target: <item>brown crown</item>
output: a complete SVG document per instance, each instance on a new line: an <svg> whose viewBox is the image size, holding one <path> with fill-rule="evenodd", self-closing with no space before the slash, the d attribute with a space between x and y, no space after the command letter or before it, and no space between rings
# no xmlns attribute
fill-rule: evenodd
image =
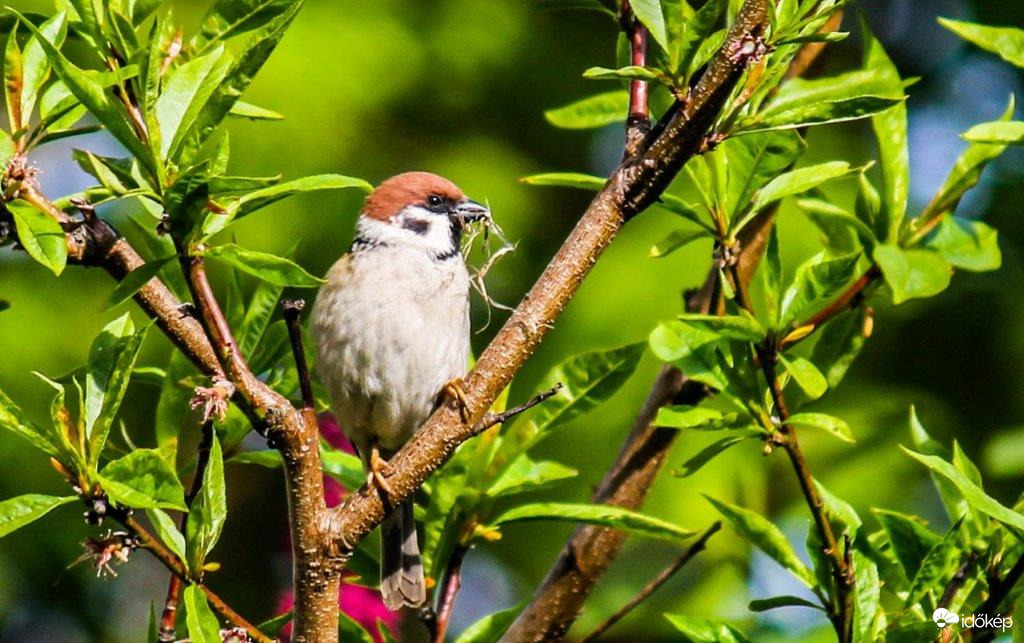
<svg viewBox="0 0 1024 643"><path fill-rule="evenodd" d="M368 196L362 211L363 216L385 221L390 219L408 205L425 205L428 196L435 195L458 202L466 197L461 190L452 182L438 175L426 172L407 172L392 177L384 181Z"/></svg>

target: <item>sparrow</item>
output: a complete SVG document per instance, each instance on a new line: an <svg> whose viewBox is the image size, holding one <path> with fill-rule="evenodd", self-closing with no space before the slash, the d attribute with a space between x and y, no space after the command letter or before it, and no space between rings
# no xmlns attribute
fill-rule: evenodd
<svg viewBox="0 0 1024 643"><path fill-rule="evenodd" d="M316 368L329 396L339 425L356 448L367 472L367 488L377 487L386 501L391 491L386 479L389 471L388 459L407 442L434 410L448 399L461 400L460 378L470 365L470 279L461 250L461 236L467 224L490 217L488 208L470 199L451 181L429 172L407 172L383 181L367 198L359 216L351 250L332 266L318 295L311 316L312 335L316 346ZM415 525L411 498L394 507L382 523L380 587L385 605L391 610L422 605L426 599L426 588Z"/></svg>

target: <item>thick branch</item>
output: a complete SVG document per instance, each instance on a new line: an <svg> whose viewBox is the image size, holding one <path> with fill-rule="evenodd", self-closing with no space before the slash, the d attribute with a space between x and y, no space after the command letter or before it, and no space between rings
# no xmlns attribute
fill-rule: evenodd
<svg viewBox="0 0 1024 643"><path fill-rule="evenodd" d="M588 643L595 640L647 599L698 554L706 548L707 540L722 528L721 522L716 522L705 531L700 538L669 566L663 570L654 578L646 584L644 588L621 608L596 627L591 633L582 638L579 643Z"/></svg>

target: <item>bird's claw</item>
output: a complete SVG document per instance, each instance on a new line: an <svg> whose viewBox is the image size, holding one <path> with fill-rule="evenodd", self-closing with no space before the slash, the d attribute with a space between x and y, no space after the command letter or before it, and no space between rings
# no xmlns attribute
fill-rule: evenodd
<svg viewBox="0 0 1024 643"><path fill-rule="evenodd" d="M463 389L464 382L462 378L456 378L446 383L443 389L443 393L452 401L457 405L463 423L468 423L470 419L469 405Z"/></svg>
<svg viewBox="0 0 1024 643"><path fill-rule="evenodd" d="M367 474L367 487L371 489L376 486L378 490L388 498L395 495L393 490L387 481L386 476L390 475L392 471L390 464L380 456L378 447L372 447L369 460L369 470Z"/></svg>

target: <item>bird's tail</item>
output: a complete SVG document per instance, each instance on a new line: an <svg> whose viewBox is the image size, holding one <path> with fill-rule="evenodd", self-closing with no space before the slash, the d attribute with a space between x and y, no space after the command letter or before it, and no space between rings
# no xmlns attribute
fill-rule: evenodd
<svg viewBox="0 0 1024 643"><path fill-rule="evenodd" d="M418 607L426 601L426 590L424 574L415 525L412 500L408 499L394 509L383 521L381 536L381 577L380 588L385 606L394 612L403 606Z"/></svg>

